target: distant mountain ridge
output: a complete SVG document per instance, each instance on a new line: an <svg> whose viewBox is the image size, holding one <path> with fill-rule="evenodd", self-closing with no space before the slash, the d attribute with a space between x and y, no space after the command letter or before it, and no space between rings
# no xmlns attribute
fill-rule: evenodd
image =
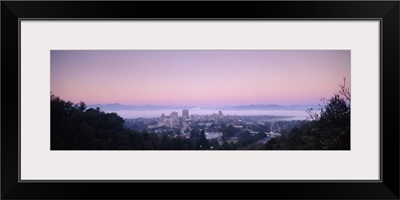
<svg viewBox="0 0 400 200"><path fill-rule="evenodd" d="M305 110L309 108L317 109L320 106L316 105L282 105L270 104L262 105L264 104L260 104L256 105L252 105L236 106L225 106L220 109L229 110Z"/></svg>
<svg viewBox="0 0 400 200"><path fill-rule="evenodd" d="M99 107L101 110L106 111L111 111L130 110L142 110L140 111L149 110L160 110L187 109L193 108L194 107L176 106L166 106L162 105L158 106L152 105L146 105L142 106L136 105L124 105L117 103L113 103L115 104L98 104L88 105L88 108L94 108Z"/></svg>
<svg viewBox="0 0 400 200"><path fill-rule="evenodd" d="M259 104L255 105L253 104L249 105L233 106L207 107L191 106L168 106L162 105L158 106L154 105L145 105L141 106L137 105L124 105L117 103L112 104L98 104L88 105L88 108L94 108L98 107L104 111L114 111L131 110L144 111L149 110L147 111L160 110L172 110L193 109L216 110L271 110L292 110L290 111L297 110L306 110L309 108L317 109L320 107L317 105L288 105L266 104Z"/></svg>

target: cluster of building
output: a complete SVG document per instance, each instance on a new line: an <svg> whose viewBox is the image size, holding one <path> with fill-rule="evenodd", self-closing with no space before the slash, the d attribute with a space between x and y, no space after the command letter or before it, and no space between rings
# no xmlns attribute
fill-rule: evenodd
<svg viewBox="0 0 400 200"><path fill-rule="evenodd" d="M248 132L253 136L262 132L266 133L266 138L259 142L266 143L269 139L281 136L280 131L280 126L276 123L267 117L257 116L231 116L229 115L225 116L221 111L208 115L189 115L189 110L183 108L181 118L176 111L171 112L170 115L161 114L160 118L154 118L147 121L143 121L143 125L147 124L147 130L153 133L166 133L174 137L180 137L190 139L191 135L190 133L192 129L199 130L204 130L206 139L211 140L216 140L220 146L224 143L222 130L228 126L230 126L235 129L234 134L224 139L226 143L237 143L239 139L240 133ZM268 131L265 130L264 126L268 126Z"/></svg>
<svg viewBox="0 0 400 200"><path fill-rule="evenodd" d="M179 118L178 113L179 112L173 111L169 116L165 116L164 113L158 118L158 122L156 126L151 126L151 128L157 127L161 127L163 126L172 128L177 127L181 124L181 125L186 126L188 126L186 122L189 121L190 121L189 110L187 109L183 109L182 111L182 115L181 119ZM219 110L218 114L219 115L213 114L219 117L223 117L224 116L221 110L220 112ZM195 118L195 116L191 116L194 118Z"/></svg>
<svg viewBox="0 0 400 200"><path fill-rule="evenodd" d="M179 125L179 121L178 114L177 112L173 111L168 118L164 114L164 112L158 120L158 122L157 126L159 127L161 126L174 127Z"/></svg>

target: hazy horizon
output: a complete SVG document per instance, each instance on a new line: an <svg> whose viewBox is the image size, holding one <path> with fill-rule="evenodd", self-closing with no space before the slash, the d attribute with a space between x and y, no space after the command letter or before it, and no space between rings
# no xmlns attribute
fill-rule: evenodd
<svg viewBox="0 0 400 200"><path fill-rule="evenodd" d="M284 117L289 120L303 120L310 116L305 110L245 110L222 110L224 116L272 116L279 117L281 120L283 116ZM163 114L168 117L173 112L178 112L178 117L182 117L182 110L174 109L161 109L159 110L109 110L104 112L109 113L116 113L123 118L129 119L140 118L158 118ZM204 115L202 116L209 115L217 114L221 110L217 109L201 109L197 108L192 109L188 109L189 111L189 115ZM320 111L314 110L318 113Z"/></svg>
<svg viewBox="0 0 400 200"><path fill-rule="evenodd" d="M146 106L165 107L187 107L194 108L192 107L210 108L227 107L231 107L250 106L293 106L305 106L309 105L310 106L314 106L318 104L252 104L224 105L211 106L191 105L175 105L157 104L159 105L153 104L139 104L141 105L135 104L123 104L116 102L114 103L107 103L97 104L99 103L91 104L86 104L89 105L111 105L130 106L135 106L142 107Z"/></svg>
<svg viewBox="0 0 400 200"><path fill-rule="evenodd" d="M75 103L82 101L89 105L97 104L146 105L214 107L221 106L262 105L274 104L279 105L315 105L319 103L321 98L328 98L339 91L339 85L345 76L348 86L351 82L350 69L350 50L345 50L51 50L51 92L55 95Z"/></svg>
<svg viewBox="0 0 400 200"><path fill-rule="evenodd" d="M189 115L207 115L218 114L220 110L224 115L235 116L233 115L240 116L275 116L286 117L285 120L301 120L306 119L310 115L305 111L309 108L313 108L315 112L319 112L318 105L251 105L233 106L211 107L187 106L153 106L151 105L143 106L125 105L117 104L94 104L90 105L86 105L90 108L94 108L99 107L102 111L110 113L114 112L124 118L158 118L163 114L168 117L172 112L178 112L178 116L181 117L182 115L182 110L185 109L189 110Z"/></svg>

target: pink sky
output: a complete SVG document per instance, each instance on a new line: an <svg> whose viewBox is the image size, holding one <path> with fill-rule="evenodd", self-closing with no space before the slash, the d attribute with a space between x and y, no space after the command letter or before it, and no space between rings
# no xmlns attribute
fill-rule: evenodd
<svg viewBox="0 0 400 200"><path fill-rule="evenodd" d="M65 100L76 102L83 101L87 104L102 104L115 103L135 105L207 106L263 104L319 104L321 97L329 98L339 90L344 78L350 83L350 50L345 50L51 50L51 92Z"/></svg>

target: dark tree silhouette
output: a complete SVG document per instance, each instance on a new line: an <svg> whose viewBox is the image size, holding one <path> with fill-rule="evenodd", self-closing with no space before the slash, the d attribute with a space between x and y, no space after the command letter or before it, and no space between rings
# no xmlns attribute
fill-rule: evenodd
<svg viewBox="0 0 400 200"><path fill-rule="evenodd" d="M209 143L207 139L206 138L204 128L202 131L201 129L198 145L199 143L198 147L199 145L199 149L209 149L210 147L209 148Z"/></svg>
<svg viewBox="0 0 400 200"><path fill-rule="evenodd" d="M335 150L350 150L350 106L351 102L350 89L346 85L346 79L344 78L344 83L340 87L340 91L328 100L323 98L323 105L320 105L320 113L316 113L313 109L308 109L309 117L310 121L297 128L292 129L290 132L278 138L272 139L266 144L265 149L312 149Z"/></svg>

